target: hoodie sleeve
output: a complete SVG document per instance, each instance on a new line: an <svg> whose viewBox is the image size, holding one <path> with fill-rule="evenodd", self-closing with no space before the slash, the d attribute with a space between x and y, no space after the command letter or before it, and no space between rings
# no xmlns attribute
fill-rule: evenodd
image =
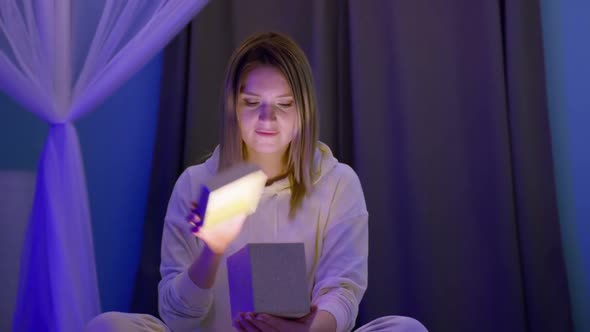
<svg viewBox="0 0 590 332"><path fill-rule="evenodd" d="M188 268L200 254L203 247L202 243L190 233L189 226L185 220L189 212L190 201L195 200L191 187L191 177L187 169L179 178L176 183L168 205L163 232L161 251L161 260L160 271L162 278L158 286L159 300L159 313L164 322L174 331L183 331L194 330L206 316L212 304L212 291L208 289L202 289L195 285L189 277L187 272Z"/></svg>
<svg viewBox="0 0 590 332"><path fill-rule="evenodd" d="M320 258L315 276L315 284L312 291L312 302L317 305L319 310L329 311L335 318L337 325L337 331L349 331L353 328L358 311L358 306L367 287L368 247L368 214L361 185L357 175L350 167L340 163L338 170L341 174L336 186L332 200Z"/></svg>

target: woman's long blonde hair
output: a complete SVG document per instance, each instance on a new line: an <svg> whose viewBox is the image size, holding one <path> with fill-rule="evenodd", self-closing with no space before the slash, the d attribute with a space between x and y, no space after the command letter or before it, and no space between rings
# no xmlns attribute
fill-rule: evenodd
<svg viewBox="0 0 590 332"><path fill-rule="evenodd" d="M219 171L245 159L244 145L240 132L237 118L236 103L244 80L249 71L259 65L269 65L278 69L285 77L289 83L294 97L298 115L297 120L298 132L291 142L287 151L287 166L291 192L290 209L290 217L293 217L297 209L301 204L307 191L311 189L312 181L312 169L314 154L318 138L317 108L310 65L304 53L293 40L285 35L274 32L267 32L253 35L246 39L231 57L226 72L220 126L220 150Z"/></svg>

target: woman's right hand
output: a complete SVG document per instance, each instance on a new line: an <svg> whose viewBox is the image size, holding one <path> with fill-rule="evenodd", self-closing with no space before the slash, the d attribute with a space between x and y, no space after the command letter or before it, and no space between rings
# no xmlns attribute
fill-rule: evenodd
<svg viewBox="0 0 590 332"><path fill-rule="evenodd" d="M196 203L192 203L191 212L187 217L187 221L191 226L191 231L193 235L203 240L212 252L220 255L224 253L227 248L239 234L246 219L247 215L239 215L219 223L214 226L205 228L199 227L200 217L195 213L197 205Z"/></svg>

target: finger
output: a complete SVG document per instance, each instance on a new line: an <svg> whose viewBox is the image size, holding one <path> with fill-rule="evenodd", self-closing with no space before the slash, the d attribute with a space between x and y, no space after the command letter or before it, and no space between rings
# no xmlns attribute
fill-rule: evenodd
<svg viewBox="0 0 590 332"><path fill-rule="evenodd" d="M241 325L239 315L232 320L232 325L237 331L242 332L247 332L247 330Z"/></svg>
<svg viewBox="0 0 590 332"><path fill-rule="evenodd" d="M201 221L201 216L200 216L196 213L195 212L191 212L190 214L189 212L188 218L190 218L190 220L197 222Z"/></svg>
<svg viewBox="0 0 590 332"><path fill-rule="evenodd" d="M286 325L286 321L283 319L267 314L258 314L256 317L257 320L259 320L264 323L271 326L276 330L281 331L288 330Z"/></svg>
<svg viewBox="0 0 590 332"><path fill-rule="evenodd" d="M301 318L297 320L305 323L313 321L318 311L317 305L312 305L308 314Z"/></svg>
<svg viewBox="0 0 590 332"><path fill-rule="evenodd" d="M197 211L199 207L199 206L198 202L193 201L189 203L191 204L190 205L191 211L196 212L197 212Z"/></svg>
<svg viewBox="0 0 590 332"><path fill-rule="evenodd" d="M310 312L305 316L315 316L317 314L318 310L318 309L317 305L312 305L310 309Z"/></svg>
<svg viewBox="0 0 590 332"><path fill-rule="evenodd" d="M247 318L261 331L264 332L279 332L279 330L273 326L262 320L258 319L257 320L257 315L251 314L251 316Z"/></svg>
<svg viewBox="0 0 590 332"><path fill-rule="evenodd" d="M189 222L199 223L201 220L201 219L196 213L190 212L186 217L186 221Z"/></svg>
<svg viewBox="0 0 590 332"><path fill-rule="evenodd" d="M239 322L244 329L248 332L260 332L260 330L255 326L251 320L251 318L248 318L248 314L244 313L242 313L238 316L240 316Z"/></svg>
<svg viewBox="0 0 590 332"><path fill-rule="evenodd" d="M191 210L190 208L191 213L195 215L199 218L203 216L201 214L204 212L200 210L199 207L198 203L194 202L192 202L191 205Z"/></svg>
<svg viewBox="0 0 590 332"><path fill-rule="evenodd" d="M197 235L198 234L201 227L198 225L191 225L191 233L192 231L193 235Z"/></svg>
<svg viewBox="0 0 590 332"><path fill-rule="evenodd" d="M193 222L195 221L189 220L188 223L190 227L192 233L197 233L199 229L202 225L199 223Z"/></svg>

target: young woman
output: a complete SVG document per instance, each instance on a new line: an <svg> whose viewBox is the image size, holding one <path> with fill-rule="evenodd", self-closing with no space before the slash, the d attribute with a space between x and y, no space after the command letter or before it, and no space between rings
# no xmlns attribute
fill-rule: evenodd
<svg viewBox="0 0 590 332"><path fill-rule="evenodd" d="M226 73L219 146L204 164L190 167L179 177L169 203L162 239L161 281L159 285L159 312L165 324L148 315L113 313L103 314L89 324L88 330L209 331L349 331L353 328L361 299L367 286L368 215L360 182L354 171L348 166L337 161L327 146L319 142L315 97L310 66L303 52L289 37L276 33L262 33L249 37L233 54ZM249 242L303 242L305 248L307 279L312 306L309 315L297 320L284 319L266 314L243 313L231 318L225 259ZM194 228L198 218L193 212L200 185L222 170L242 161L254 163L264 171L269 179L255 213L247 217L236 217L208 230ZM388 324L404 331L424 331L422 325L413 319L402 317L389 317Z"/></svg>

